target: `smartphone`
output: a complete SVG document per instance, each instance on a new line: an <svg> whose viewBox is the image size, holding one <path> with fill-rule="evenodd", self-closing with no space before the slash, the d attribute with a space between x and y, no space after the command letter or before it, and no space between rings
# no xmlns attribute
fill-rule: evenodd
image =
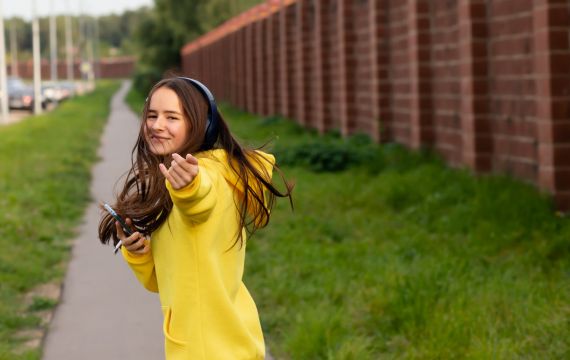
<svg viewBox="0 0 570 360"><path fill-rule="evenodd" d="M134 231L124 220L121 216L116 213L113 208L106 203L104 203L103 206L105 210L109 212L109 213L114 219L118 221L122 228L125 234L128 236L133 235ZM120 240L115 247L114 252L116 254L122 245L122 243Z"/></svg>

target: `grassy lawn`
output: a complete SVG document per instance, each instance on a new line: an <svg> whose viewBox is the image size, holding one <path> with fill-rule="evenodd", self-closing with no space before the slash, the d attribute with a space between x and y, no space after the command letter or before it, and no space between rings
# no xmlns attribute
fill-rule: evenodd
<svg viewBox="0 0 570 360"><path fill-rule="evenodd" d="M294 213L285 201L279 202L268 228L257 233L248 244L246 282L257 303L271 352L278 359L561 359L570 357L570 221L552 211L549 199L528 185L500 176L473 177L467 170L447 169L436 156L428 153L413 153L393 144L377 146L357 137L346 141L334 136L321 137L277 118L260 119L224 105L223 111L235 133L256 145L274 137L273 147L286 175L296 182Z"/></svg>
<svg viewBox="0 0 570 360"><path fill-rule="evenodd" d="M22 345L26 338L18 335L23 331L42 325L37 312L57 305L50 299L36 298L29 304L23 301L24 297L39 284L62 281L73 235L89 199L90 168L95 161L100 136L110 108L110 97L118 89L118 82L100 82L95 92L65 102L51 113L29 118L17 124L0 127L0 250L0 359L39 359L39 349L22 350Z"/></svg>

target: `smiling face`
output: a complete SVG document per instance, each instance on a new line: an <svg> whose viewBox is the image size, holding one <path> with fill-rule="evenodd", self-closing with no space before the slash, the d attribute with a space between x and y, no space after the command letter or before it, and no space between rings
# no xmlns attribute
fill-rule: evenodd
<svg viewBox="0 0 570 360"><path fill-rule="evenodd" d="M145 136L151 152L156 155L168 155L180 151L185 143L187 142L189 122L186 120L178 97L174 90L166 87L160 87L152 95L148 109L148 113L145 122Z"/></svg>

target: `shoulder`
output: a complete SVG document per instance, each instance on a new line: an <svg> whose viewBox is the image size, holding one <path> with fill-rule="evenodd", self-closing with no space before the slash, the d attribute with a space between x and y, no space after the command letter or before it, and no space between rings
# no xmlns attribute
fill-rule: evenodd
<svg viewBox="0 0 570 360"><path fill-rule="evenodd" d="M216 171L223 171L227 168L228 164L227 158L228 159L226 151L222 149L216 149L214 150L204 151L197 154L195 156L198 160L199 166Z"/></svg>

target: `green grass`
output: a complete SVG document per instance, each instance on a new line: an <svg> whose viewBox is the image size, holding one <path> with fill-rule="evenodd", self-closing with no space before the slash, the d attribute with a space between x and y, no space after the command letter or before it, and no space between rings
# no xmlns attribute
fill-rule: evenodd
<svg viewBox="0 0 570 360"><path fill-rule="evenodd" d="M295 181L295 212L290 211L287 201L279 202L269 226L255 235L249 243L245 280L258 306L269 349L278 359L570 359L570 222L552 210L550 199L530 186L502 176L473 177L468 170L448 169L434 154L410 152L395 144L379 146L362 141L360 136L346 142L334 135L322 137L277 118L261 119L222 105L233 132L249 142L260 144L271 138L286 175ZM323 172L323 162L349 162L343 170L340 165ZM346 148L351 149L352 155L345 157Z"/></svg>
<svg viewBox="0 0 570 360"><path fill-rule="evenodd" d="M71 245L71 241L89 198L90 168L95 161L100 136L110 108L110 97L118 87L118 82L99 82L96 92L67 101L50 113L26 119L16 124L0 127L0 224L0 355L0 359L39 359L39 348L17 356L13 352L22 342L16 337L17 333L28 328L38 326L41 322L34 312L56 306L50 299L35 298L30 306L23 303L24 295L39 284L62 280Z"/></svg>
<svg viewBox="0 0 570 360"><path fill-rule="evenodd" d="M140 115L142 114L143 106L146 98L147 97L142 95L138 92L133 90L128 92L125 98L125 101L135 113L135 114Z"/></svg>

